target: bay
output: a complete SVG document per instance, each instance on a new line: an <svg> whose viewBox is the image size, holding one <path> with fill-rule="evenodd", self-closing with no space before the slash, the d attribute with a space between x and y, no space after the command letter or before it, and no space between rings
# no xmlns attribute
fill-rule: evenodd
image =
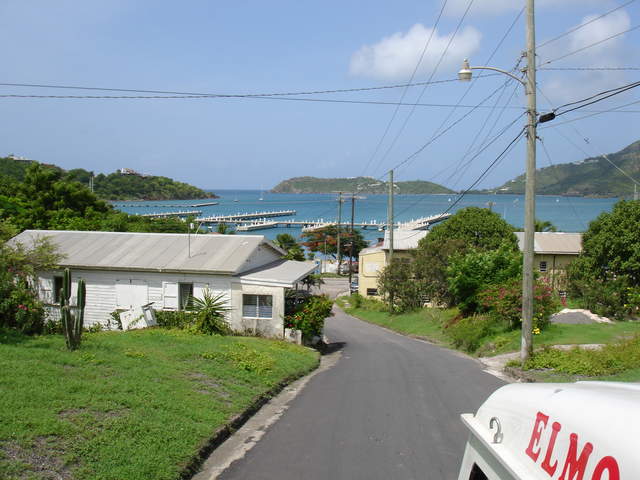
<svg viewBox="0 0 640 480"><path fill-rule="evenodd" d="M208 200L188 200L121 202L115 204L118 209L133 214L166 212L178 209L191 210L201 210L203 216L251 213L258 211L295 210L297 215L280 218L310 221L335 221L338 215L337 194L294 194L262 192L258 190L214 190L221 198L213 200L219 205L200 207L189 207L194 204L203 203ZM524 195L466 195L455 206L451 207L458 196L446 195L397 195L393 198L396 221L404 222L412 219L439 214L449 209L452 213L469 206L490 208L520 230L524 223ZM536 218L553 222L560 232L583 232L600 213L611 210L618 198L594 198L551 196L536 196ZM365 194L356 200L354 218L356 222L367 222L375 220L381 224L387 221L387 196ZM275 228L250 232L245 234L261 234L272 240L280 233L289 233L298 238L301 233L300 228ZM350 221L351 201L347 198L342 205L342 222ZM383 235L376 229L362 231L369 242Z"/></svg>

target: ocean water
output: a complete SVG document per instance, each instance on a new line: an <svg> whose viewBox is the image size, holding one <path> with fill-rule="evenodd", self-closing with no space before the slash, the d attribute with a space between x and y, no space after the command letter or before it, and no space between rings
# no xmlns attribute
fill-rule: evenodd
<svg viewBox="0 0 640 480"><path fill-rule="evenodd" d="M202 200L146 201L142 202L115 202L116 207L128 213L136 214L174 211L178 209L201 210L203 216L236 214L278 210L296 210L296 216L279 217L283 219L335 221L338 215L337 194L280 194L250 190L214 190L221 198L215 200L219 205L193 208L189 205L208 201ZM554 223L560 232L583 232L600 213L611 210L618 198L594 198L547 196L536 196L536 218ZM448 209L456 199L456 195L396 195L393 201L396 221L404 221L438 214ZM515 227L522 228L524 221L524 195L467 195L449 212L454 213L458 210L469 206L490 207ZM356 222L367 222L374 220L384 223L387 217L387 196L363 194L356 200L354 217ZM261 234L273 240L279 233L291 233L295 238L301 235L300 227L257 230L247 234ZM344 223L351 220L351 201L347 199L342 206L342 216ZM375 229L367 229L362 232L368 240L373 240L383 235Z"/></svg>

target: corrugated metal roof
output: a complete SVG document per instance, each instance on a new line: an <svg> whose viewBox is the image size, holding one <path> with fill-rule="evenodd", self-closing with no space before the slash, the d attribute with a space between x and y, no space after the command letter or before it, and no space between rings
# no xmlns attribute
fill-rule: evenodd
<svg viewBox="0 0 640 480"><path fill-rule="evenodd" d="M421 230L405 230L399 229L394 231L394 250L408 250L417 248L419 241L427 235L429 231ZM385 231L384 242L382 246L383 250L388 250L390 245L389 238L389 232Z"/></svg>
<svg viewBox="0 0 640 480"><path fill-rule="evenodd" d="M305 262L286 260L279 261L244 273L238 276L242 280L265 282L272 282L282 284L291 287L297 282L315 270L318 266L313 262Z"/></svg>
<svg viewBox="0 0 640 480"><path fill-rule="evenodd" d="M577 255L582 252L582 233L550 232L535 232L534 241L534 252L540 254L558 254ZM517 237L520 250L523 250L524 236L524 232L515 232Z"/></svg>
<svg viewBox="0 0 640 480"><path fill-rule="evenodd" d="M234 274L241 272L244 264L260 245L264 244L281 254L285 253L259 235L190 235L190 256L188 234L139 233L36 230L35 230L26 230L9 241L19 242L29 247L37 237L49 237L64 257L60 262L61 266L115 270L178 271Z"/></svg>

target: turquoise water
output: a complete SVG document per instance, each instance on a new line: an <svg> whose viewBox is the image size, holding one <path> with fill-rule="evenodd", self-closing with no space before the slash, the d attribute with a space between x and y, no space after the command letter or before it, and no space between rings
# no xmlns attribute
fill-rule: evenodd
<svg viewBox="0 0 640 480"><path fill-rule="evenodd" d="M196 208L205 216L292 209L298 213L292 217L280 217L290 219L335 221L338 214L337 194L288 194L262 193L258 190L216 190L218 205ZM575 197L536 196L536 217L542 220L548 220L558 227L558 231L581 232L588 227L589 222L605 211L610 211L618 198L599 199ZM394 203L396 221L406 221L416 218L438 214L446 210L456 199L456 195L396 195ZM521 228L524 222L524 197L520 195L467 195L450 211L454 213L461 208L470 206L487 207L492 202L491 208L513 225ZM355 221L361 222L375 220L385 223L387 214L387 195L363 195L355 203ZM171 211L177 208L195 210L187 206L206 200L186 200L180 201L119 202L118 208L129 213L146 213ZM271 239L280 233L287 232L297 237L300 233L300 228L278 228L254 231L248 234L262 234ZM351 203L348 199L343 203L342 214L343 221L350 221ZM371 241L382 234L376 230L365 230L365 237Z"/></svg>

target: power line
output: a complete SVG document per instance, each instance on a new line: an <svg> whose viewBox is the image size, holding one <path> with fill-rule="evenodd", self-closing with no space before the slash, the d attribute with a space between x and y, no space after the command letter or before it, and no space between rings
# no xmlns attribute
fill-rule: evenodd
<svg viewBox="0 0 640 480"><path fill-rule="evenodd" d="M543 47L574 32L600 19L609 15L614 12L623 8L635 2L637 0L631 0L609 11L594 18L589 21L572 28L561 34L551 39L544 42L536 47L538 49Z"/></svg>
<svg viewBox="0 0 640 480"><path fill-rule="evenodd" d="M620 32L588 45L553 59L540 63L540 66L549 64L563 59L598 45L622 35L638 29L640 26L639 24L624 31Z"/></svg>
<svg viewBox="0 0 640 480"><path fill-rule="evenodd" d="M640 100L631 102L609 109L592 113L591 114L557 123L553 123L546 126L539 127L539 129L555 128L556 127L567 124L572 123L592 117L606 113L623 113L624 111L620 112L619 110L626 107L638 104L640 104Z"/></svg>
<svg viewBox="0 0 640 480"><path fill-rule="evenodd" d="M637 87L640 86L640 81L638 81L627 85L601 92L585 99L574 102L568 103L554 109L554 113L558 110L567 106L576 105L575 107L556 113L556 117L585 107L599 102Z"/></svg>
<svg viewBox="0 0 640 480"><path fill-rule="evenodd" d="M545 143L542 138L539 138L541 144L544 152L547 159L547 162L551 168L550 170L553 174L559 184L560 183L560 179L553 167L558 165L554 164L548 151ZM569 197L567 197L568 202L573 211L576 218L582 225L583 229L587 230L586 229L586 225L582 219L578 214L576 209Z"/></svg>
<svg viewBox="0 0 640 480"><path fill-rule="evenodd" d="M404 106L438 107L449 108L456 105L450 104L424 103L404 103L398 102L376 101L336 99L308 98L278 97L241 96L232 98L248 99L269 100L296 101L305 102L328 103L358 104ZM0 98L23 98L46 99L216 99L220 97L208 95L202 95L144 96L140 95L134 96L115 96L65 95L30 95L8 94L0 94ZM463 108L492 108L488 106L484 107L475 105L457 105ZM521 109L525 107L509 107L513 109Z"/></svg>
<svg viewBox="0 0 640 480"><path fill-rule="evenodd" d="M538 68L538 70L547 71L636 71L640 70L640 67L634 67L624 66L622 67L558 67Z"/></svg>
<svg viewBox="0 0 640 480"><path fill-rule="evenodd" d="M411 83L417 72L427 50L431 42L433 36L445 10L448 0L445 0L440 10L433 28L426 42L410 78L409 83ZM394 111L384 131L366 165L362 171L361 176L364 175L370 166L373 160L377 155L399 111L399 105ZM402 93L400 100L402 102L408 90L406 87Z"/></svg>
<svg viewBox="0 0 640 480"><path fill-rule="evenodd" d="M467 7L457 24L447 43L431 73L428 80L429 81L434 77L441 64L449 50L450 47L458 33L475 0L469 0ZM405 129L409 121L415 112L415 108L412 108L407 115L403 123L388 148L378 162L378 167L386 159ZM425 85L422 90L415 103L417 103L421 100L427 89L428 85ZM447 2L445 0L443 10Z"/></svg>
<svg viewBox="0 0 640 480"><path fill-rule="evenodd" d="M289 96L340 93L348 93L366 91L390 89L413 87L423 86L429 84L442 84L456 82L460 81L456 78L425 82L419 82L368 87L361 87L346 89L314 90L308 91L278 92L250 94L229 94L156 90L141 89L98 87L48 84L12 83L0 83L1 86L40 88L65 89L97 91L105 91L129 93L141 93L163 95L200 96L228 98L264 97L279 96ZM494 76L497 74L487 74L477 78L482 78L490 76Z"/></svg>

